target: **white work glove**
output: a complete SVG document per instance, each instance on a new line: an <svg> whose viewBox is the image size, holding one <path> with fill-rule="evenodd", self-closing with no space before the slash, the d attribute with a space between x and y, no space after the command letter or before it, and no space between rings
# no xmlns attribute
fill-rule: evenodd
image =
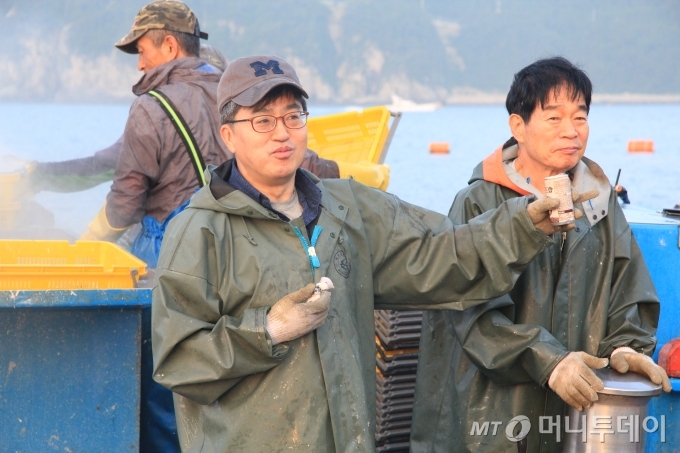
<svg viewBox="0 0 680 453"><path fill-rule="evenodd" d="M266 329L274 345L298 338L321 326L327 317L331 295L330 291L333 287L332 282L327 277L323 277L317 286L311 283L302 289L286 296L274 304L267 316Z"/></svg>
<svg viewBox="0 0 680 453"><path fill-rule="evenodd" d="M104 205L89 225L87 230L81 235L80 240L85 241L102 241L115 242L124 234L128 227L122 228L116 228L110 225L106 213L106 202Z"/></svg>
<svg viewBox="0 0 680 453"><path fill-rule="evenodd" d="M540 229L545 235L550 235L556 232L564 232L576 228L574 223L563 225L553 225L549 216L551 210L556 209L559 205L559 200L552 198L545 197L530 203L527 207L527 211L536 228ZM587 191L580 195L575 189L572 189L572 199L574 204L580 203L587 200L597 197L600 191L594 190ZM575 219L580 219L583 215L580 210L575 208L574 211Z"/></svg>
<svg viewBox="0 0 680 453"><path fill-rule="evenodd" d="M639 353L628 347L621 347L614 350L610 357L610 367L620 373L625 373L629 371L648 377L653 383L662 385L662 389L666 392L671 392L671 385L668 377L664 369L654 363L653 359L645 354Z"/></svg>
<svg viewBox="0 0 680 453"><path fill-rule="evenodd" d="M598 396L596 392L604 389L603 382L596 375L591 368L597 369L605 367L608 363L608 359L604 358L598 358L581 351L577 352L571 352L563 359L559 362L552 372L548 383L549 387L558 394L562 400L579 411L583 410L583 407L590 407L592 403L598 400Z"/></svg>

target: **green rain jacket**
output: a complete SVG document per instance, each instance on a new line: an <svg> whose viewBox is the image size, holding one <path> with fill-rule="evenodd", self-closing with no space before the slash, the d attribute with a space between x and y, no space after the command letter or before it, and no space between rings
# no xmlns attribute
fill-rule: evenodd
<svg viewBox="0 0 680 453"><path fill-rule="evenodd" d="M180 442L184 452L373 452L375 447L375 366L374 309L468 308L507 292L527 263L553 241L534 227L526 211L527 198L515 198L464 226L454 227L447 217L403 202L394 196L348 180L320 180L305 172L323 192L317 225L323 228L315 249L321 265L312 276L309 259L291 226L296 225L306 232L300 218L289 223L226 183L229 171L219 168L221 177L209 167L209 184L196 193L187 209L170 223L162 247L153 295L153 327L154 379L174 392ZM329 277L334 284L329 315L322 327L298 339L273 346L265 328L266 313L275 302L323 276Z"/></svg>
<svg viewBox="0 0 680 453"><path fill-rule="evenodd" d="M497 299L462 312L426 312L423 318L411 440L411 452L450 452L517 453L517 445L506 438L506 430L514 416L528 416L532 427L528 436L528 452L560 452L564 441L564 417L567 405L546 385L552 370L570 351L582 351L600 357L608 357L615 347L626 346L649 355L653 353L660 306L652 281L640 251L608 180L599 166L586 157L572 170L573 184L580 192L596 187L601 195L579 207L585 215L567 235L555 234L556 246L548 248L529 265L509 293ZM466 224L481 214L523 194L538 193L514 169L517 145L504 149L498 149L474 170L469 186L457 194L449 214L454 225ZM539 425L539 417L560 415L560 443L557 442L557 429Z"/></svg>

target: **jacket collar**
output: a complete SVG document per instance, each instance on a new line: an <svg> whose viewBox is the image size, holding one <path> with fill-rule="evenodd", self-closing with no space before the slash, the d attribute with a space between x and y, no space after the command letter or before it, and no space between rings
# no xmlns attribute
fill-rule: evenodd
<svg viewBox="0 0 680 453"><path fill-rule="evenodd" d="M206 185L193 195L190 201L188 208L207 210L231 214L259 219L277 219L278 216L257 203L251 198L245 194L229 185L224 179L225 171L229 169L228 161L218 167L209 164L204 172L206 180Z"/></svg>
<svg viewBox="0 0 680 453"><path fill-rule="evenodd" d="M519 187L507 174L504 167L504 151L502 146L485 159L482 164L483 176L483 180L490 182L506 187L522 195L528 195L533 193L525 188ZM515 158L516 156L516 144L515 147ZM514 148L512 147L506 149L509 150Z"/></svg>
<svg viewBox="0 0 680 453"><path fill-rule="evenodd" d="M320 190L301 169L296 170L294 183L303 211L302 217L305 225L311 224L318 217L320 206L321 194ZM228 174L225 173L225 180L229 185L251 197L255 201L269 210L276 212L283 220L287 221L291 220L285 214L275 210L269 198L258 190L243 177L239 170L235 159L231 159Z"/></svg>
<svg viewBox="0 0 680 453"><path fill-rule="evenodd" d="M232 158L219 166L209 165L204 172L206 179L206 185L193 196L189 205L190 208L205 209L259 219L278 219L282 216L269 207L265 206L242 191L240 187L235 187L229 183L232 175ZM323 185L318 178L306 170L298 169L296 177L296 189L304 191L308 205L312 205L315 213L314 218L318 216L321 207L325 202ZM339 213L344 212L340 208Z"/></svg>
<svg viewBox="0 0 680 453"><path fill-rule="evenodd" d="M583 213L592 227L608 214L611 191L611 184L599 165L584 156L574 168L568 172L572 177L572 185L580 193L594 189L600 191L598 196L582 204ZM482 164L483 179L510 189L522 195L528 195L533 194L542 199L542 194L514 169L514 160L517 156L518 146L515 144L504 149L500 147L484 160Z"/></svg>
<svg viewBox="0 0 680 453"><path fill-rule="evenodd" d="M588 190L596 189L600 192L598 196L583 203L582 208L584 215L592 227L609 214L609 201L612 191L612 187L610 182L599 165L585 156L581 160L573 170L573 178L572 185L580 192L584 192Z"/></svg>
<svg viewBox="0 0 680 453"><path fill-rule="evenodd" d="M139 96L146 93L150 90L178 81L198 80L203 81L213 79L218 82L221 74L217 73L212 74L196 69L205 64L205 62L196 57L185 57L168 62L158 66L142 76L138 82L133 86L132 90L135 95Z"/></svg>

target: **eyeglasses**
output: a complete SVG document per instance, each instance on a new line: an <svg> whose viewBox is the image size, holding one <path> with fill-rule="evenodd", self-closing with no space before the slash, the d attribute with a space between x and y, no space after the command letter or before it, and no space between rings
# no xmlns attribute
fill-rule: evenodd
<svg viewBox="0 0 680 453"><path fill-rule="evenodd" d="M264 115L258 116L248 119L225 121L227 123L250 122L253 130L259 133L264 133L272 131L276 128L277 122L278 119L282 119L284 125L290 129L299 129L305 126L307 121L308 112L298 111L286 114L286 115L277 117L269 115Z"/></svg>

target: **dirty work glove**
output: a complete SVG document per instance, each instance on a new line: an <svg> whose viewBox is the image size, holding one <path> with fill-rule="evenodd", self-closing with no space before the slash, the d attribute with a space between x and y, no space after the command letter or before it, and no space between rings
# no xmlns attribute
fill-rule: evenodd
<svg viewBox="0 0 680 453"><path fill-rule="evenodd" d="M548 383L549 387L558 394L562 400L579 411L583 410L583 407L590 407L593 402L598 400L598 396L596 392L604 389L603 383L595 374L591 368L597 369L605 367L608 363L608 359L604 358L598 358L581 351L577 352L571 352L563 359L559 362L552 372Z"/></svg>
<svg viewBox="0 0 680 453"><path fill-rule="evenodd" d="M274 345L298 338L321 326L324 322L329 311L330 291L326 290L315 293L316 286L310 283L304 288L284 297L273 305L267 316L266 329Z"/></svg>
<svg viewBox="0 0 680 453"><path fill-rule="evenodd" d="M549 216L551 210L559 207L559 200L551 198L545 197L528 204L527 211L536 228L540 229L545 235L550 235L556 232L564 232L576 228L574 223L556 226L551 223ZM576 189L572 189L572 200L575 205L596 197L600 194L598 190L590 190L580 194ZM580 219L583 215L579 209L574 208L575 219Z"/></svg>
<svg viewBox="0 0 680 453"><path fill-rule="evenodd" d="M625 373L629 371L648 377L653 383L662 385L662 389L666 392L671 392L671 385L668 377L664 369L654 363L653 359L645 354L639 353L628 347L621 347L614 350L610 357L610 364L613 369L620 373Z"/></svg>
<svg viewBox="0 0 680 453"><path fill-rule="evenodd" d="M103 207L89 225L87 230L80 238L80 240L89 241L101 241L116 242L128 228L114 228L109 223L106 214L106 202Z"/></svg>
<svg viewBox="0 0 680 453"><path fill-rule="evenodd" d="M374 164L366 161L362 161L357 163L352 163L336 161L340 174L340 178L352 178L368 186L382 190L386 190L389 183L390 175L390 167L385 164Z"/></svg>

